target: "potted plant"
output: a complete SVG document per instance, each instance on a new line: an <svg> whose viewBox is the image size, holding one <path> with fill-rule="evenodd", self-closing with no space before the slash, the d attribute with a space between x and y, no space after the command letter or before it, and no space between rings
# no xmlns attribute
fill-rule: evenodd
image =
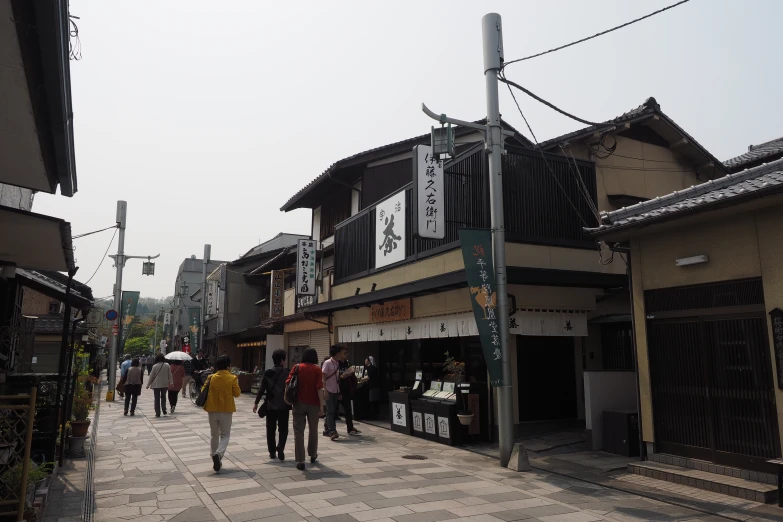
<svg viewBox="0 0 783 522"><path fill-rule="evenodd" d="M92 394L88 385L97 381L86 366L87 356L81 348L76 354L75 369L78 373L72 404L71 437L77 438L86 437L88 429L90 425L89 412L92 406Z"/></svg>
<svg viewBox="0 0 783 522"><path fill-rule="evenodd" d="M446 358L444 362L444 370L448 379L455 382L455 388L457 395L458 419L462 425L467 426L473 422L474 413L467 409L467 405L465 401L459 385L464 381L465 373L465 363L457 361L447 352L445 354Z"/></svg>

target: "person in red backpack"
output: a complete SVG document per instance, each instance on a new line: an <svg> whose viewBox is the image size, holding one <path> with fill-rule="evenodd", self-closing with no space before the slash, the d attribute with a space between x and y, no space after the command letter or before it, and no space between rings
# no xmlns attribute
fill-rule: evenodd
<svg viewBox="0 0 783 522"><path fill-rule="evenodd" d="M293 424L295 443L295 457L297 469L305 470L305 453L304 436L305 426L309 425L309 433L307 451L311 463L315 462L317 458L319 425L319 416L324 413L325 400L323 392L323 375L320 367L316 350L311 347L304 351L301 362L293 367L286 381L287 386L291 384L292 378L296 375L298 392L296 400L293 404Z"/></svg>

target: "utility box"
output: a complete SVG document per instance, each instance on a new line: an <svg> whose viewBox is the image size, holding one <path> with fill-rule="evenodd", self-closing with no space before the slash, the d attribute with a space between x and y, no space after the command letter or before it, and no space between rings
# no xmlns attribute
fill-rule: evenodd
<svg viewBox="0 0 783 522"><path fill-rule="evenodd" d="M603 451L614 454L621 455L628 457L638 457L640 453L639 442L638 417L638 412L630 410L612 411L603 411Z"/></svg>

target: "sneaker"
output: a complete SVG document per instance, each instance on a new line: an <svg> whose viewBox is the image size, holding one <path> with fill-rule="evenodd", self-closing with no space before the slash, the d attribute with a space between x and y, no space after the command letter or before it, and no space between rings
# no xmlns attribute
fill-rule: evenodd
<svg viewBox="0 0 783 522"><path fill-rule="evenodd" d="M168 415L168 412L164 410L163 413L164 416Z"/></svg>
<svg viewBox="0 0 783 522"><path fill-rule="evenodd" d="M360 431L356 429L353 429L348 432L349 436L350 435L356 436L361 434L361 431Z"/></svg>
<svg viewBox="0 0 783 522"><path fill-rule="evenodd" d="M284 461L285 460L285 456L283 451L282 450L278 450L277 454L278 458L280 461Z"/></svg>
<svg viewBox="0 0 783 522"><path fill-rule="evenodd" d="M323 433L323 436L328 437L330 436L331 432L330 432L327 430L326 429Z"/></svg>
<svg viewBox="0 0 783 522"><path fill-rule="evenodd" d="M270 452L270 459L273 460L277 457L276 456L274 452Z"/></svg>
<svg viewBox="0 0 783 522"><path fill-rule="evenodd" d="M336 431L331 433L330 438L333 441L339 438L339 435Z"/></svg>
<svg viewBox="0 0 783 522"><path fill-rule="evenodd" d="M221 468L221 457L217 453L212 456L213 464L213 468L215 472L218 472Z"/></svg>
<svg viewBox="0 0 783 522"><path fill-rule="evenodd" d="M130 414L131 416L135 416L135 411L131 411Z"/></svg>
<svg viewBox="0 0 783 522"><path fill-rule="evenodd" d="M171 410L172 415L175 411L175 406L172 406L171 409Z"/></svg>
<svg viewBox="0 0 783 522"><path fill-rule="evenodd" d="M311 463L315 463L318 457L317 453L315 456L311 456L310 459L310 461Z"/></svg>
<svg viewBox="0 0 783 522"><path fill-rule="evenodd" d="M296 466L297 469L301 471L304 471L305 469L305 464L303 463L297 463Z"/></svg>
<svg viewBox="0 0 783 522"><path fill-rule="evenodd" d="M124 412L124 416L127 416L128 414L128 410L125 410Z"/></svg>

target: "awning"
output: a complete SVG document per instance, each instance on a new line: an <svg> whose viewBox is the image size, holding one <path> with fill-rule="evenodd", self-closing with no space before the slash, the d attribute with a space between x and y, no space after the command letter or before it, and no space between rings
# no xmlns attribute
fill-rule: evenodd
<svg viewBox="0 0 783 522"><path fill-rule="evenodd" d="M0 206L0 265L9 265L25 269L66 272L75 268L70 223L61 219L4 206Z"/></svg>
<svg viewBox="0 0 783 522"><path fill-rule="evenodd" d="M59 281L45 274L30 270L16 269L16 278L21 285L32 289L42 294L62 302L66 302L65 295L66 285ZM74 279L69 295L68 301L72 306L83 310L90 307L93 303L92 295L85 295L81 293L77 287L84 287Z"/></svg>

